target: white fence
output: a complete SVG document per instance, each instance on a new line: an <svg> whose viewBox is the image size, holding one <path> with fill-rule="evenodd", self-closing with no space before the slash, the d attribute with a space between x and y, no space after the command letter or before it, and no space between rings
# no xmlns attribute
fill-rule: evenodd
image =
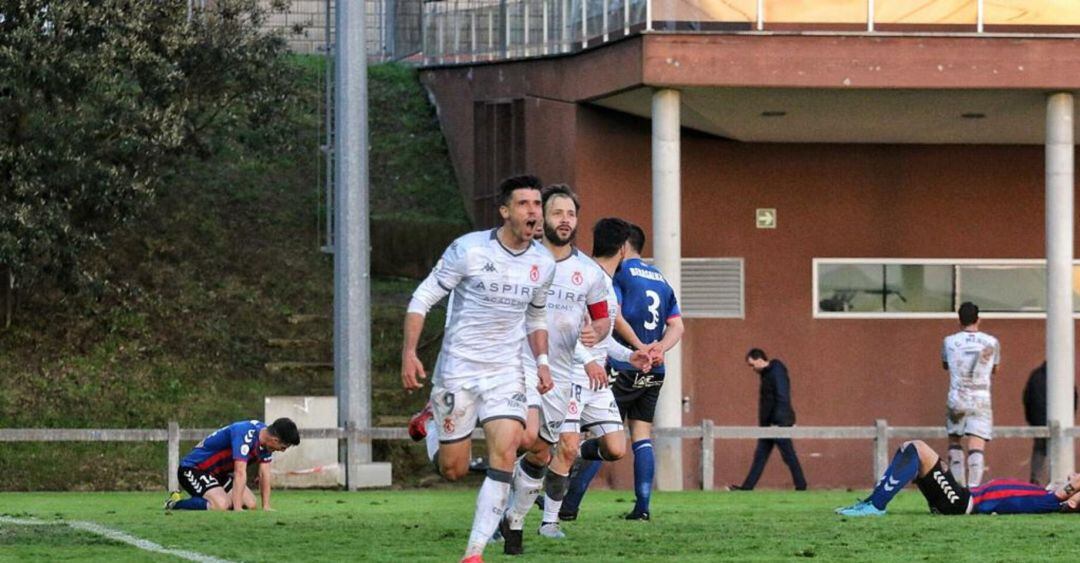
<svg viewBox="0 0 1080 563"><path fill-rule="evenodd" d="M939 426L927 427L890 427L885 420L878 419L875 426L863 427L820 426L816 427L771 427L715 426L711 420L704 420L699 426L654 429L654 436L700 440L702 490L713 490L715 440L774 438L813 439L871 440L873 444L873 481L879 477L889 462L889 439L938 439L946 437L945 429ZM180 458L180 441L199 441L216 429L181 429L177 423L170 422L167 429L0 429L0 443L7 442L166 442L168 455L167 479L169 490L177 490L179 486L177 474ZM409 440L407 429L395 427L346 430L342 428L301 429L301 437L308 439L334 439L350 441L389 440ZM1061 428L1054 424L1049 427L999 426L994 428L995 438L1041 438L1076 439L1080 434L1080 427ZM475 430L473 438L483 438L483 430Z"/></svg>

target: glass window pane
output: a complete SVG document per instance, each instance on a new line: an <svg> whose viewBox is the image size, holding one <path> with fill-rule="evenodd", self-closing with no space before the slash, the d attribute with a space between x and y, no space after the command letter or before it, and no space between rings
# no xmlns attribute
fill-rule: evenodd
<svg viewBox="0 0 1080 563"><path fill-rule="evenodd" d="M882 289L884 285L884 268L879 264L820 264L818 269L819 281L819 296L818 309L823 312L884 312L884 305L882 297Z"/></svg>
<svg viewBox="0 0 1080 563"><path fill-rule="evenodd" d="M971 301L978 305L982 312L1044 312L1046 307L1045 297L1046 283L1045 267L1041 265L965 265L957 267L958 287L958 302Z"/></svg>
<svg viewBox="0 0 1080 563"><path fill-rule="evenodd" d="M882 290L886 298L886 312L946 312L953 311L953 266L947 265L891 264L886 266L885 284Z"/></svg>

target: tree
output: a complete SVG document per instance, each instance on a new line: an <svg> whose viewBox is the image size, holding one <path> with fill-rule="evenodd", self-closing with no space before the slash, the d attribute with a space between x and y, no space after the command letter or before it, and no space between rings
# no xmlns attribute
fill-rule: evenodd
<svg viewBox="0 0 1080 563"><path fill-rule="evenodd" d="M104 244L110 233L130 222L150 202L180 161L191 156L206 157L241 123L274 128L294 90L287 73L284 38L260 31L268 13L257 0L218 0L189 18L187 0L0 0L0 266L10 268L22 288L49 279L72 291L94 274L81 269L80 258L87 249Z"/></svg>

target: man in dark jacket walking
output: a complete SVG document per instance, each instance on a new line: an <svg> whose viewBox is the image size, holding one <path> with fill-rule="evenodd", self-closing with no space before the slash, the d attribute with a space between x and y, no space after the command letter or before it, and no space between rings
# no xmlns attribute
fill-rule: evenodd
<svg viewBox="0 0 1080 563"><path fill-rule="evenodd" d="M1032 426L1047 426L1047 365L1045 361L1031 373L1023 391L1023 404L1026 422ZM1046 462L1048 440L1044 438L1035 438L1032 451L1030 481L1032 483L1044 484L1048 482L1048 474ZM1074 386L1074 413L1076 409L1077 394Z"/></svg>
<svg viewBox="0 0 1080 563"><path fill-rule="evenodd" d="M776 358L770 361L764 351L755 347L747 353L746 362L761 378L759 401L759 426L793 426L795 422L795 414L791 404L790 382L786 366ZM763 471L774 445L779 448L783 460L790 469L796 490L805 490L807 485L791 439L759 439L757 444L751 469L742 485L731 485L731 490L752 490L756 485Z"/></svg>

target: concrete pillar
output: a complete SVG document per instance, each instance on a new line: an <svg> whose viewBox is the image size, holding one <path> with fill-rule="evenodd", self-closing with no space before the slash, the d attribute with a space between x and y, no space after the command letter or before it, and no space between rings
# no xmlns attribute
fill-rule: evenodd
<svg viewBox="0 0 1080 563"><path fill-rule="evenodd" d="M1046 338L1048 370L1047 385L1047 403L1048 423L1065 430L1073 426L1074 414L1072 402L1074 379L1073 269L1074 155L1074 101L1071 93L1056 93L1049 96L1047 103L1045 160L1046 192L1047 300ZM1060 433L1050 439L1050 468L1052 481L1063 481L1074 469L1074 446L1071 438L1064 438Z"/></svg>
<svg viewBox="0 0 1080 563"><path fill-rule="evenodd" d="M680 158L680 92L670 89L659 89L654 92L652 100L652 178L653 210L652 233L654 261L678 296L681 289L681 218L680 201L681 195ZM666 376L661 390L654 423L655 428L682 427L682 365L681 346L676 346L666 354ZM681 438L662 438L654 441L657 462L656 483L660 490L683 490L683 471Z"/></svg>

